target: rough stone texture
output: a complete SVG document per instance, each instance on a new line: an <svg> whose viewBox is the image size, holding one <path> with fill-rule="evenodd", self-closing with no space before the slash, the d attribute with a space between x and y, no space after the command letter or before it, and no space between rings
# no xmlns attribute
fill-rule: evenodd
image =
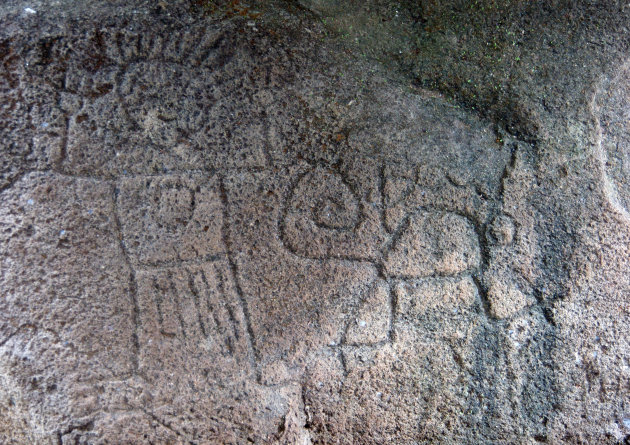
<svg viewBox="0 0 630 445"><path fill-rule="evenodd" d="M0 444L143 443L377 444L384 443L627 443L630 439L630 254L627 33L618 23L630 14L624 5L608 5L596 14L589 2L554 5L543 27L538 2L476 2L470 13L470 31L459 26L466 14L458 2L367 2L339 9L326 1L243 5L236 2L26 2L9 0L0 7ZM505 85L496 95L490 78L500 74ZM498 38L519 31L511 47ZM504 56L536 59L507 65ZM497 60L482 62L491 45ZM575 19L595 14L576 28ZM489 7L483 21L477 8Z"/></svg>

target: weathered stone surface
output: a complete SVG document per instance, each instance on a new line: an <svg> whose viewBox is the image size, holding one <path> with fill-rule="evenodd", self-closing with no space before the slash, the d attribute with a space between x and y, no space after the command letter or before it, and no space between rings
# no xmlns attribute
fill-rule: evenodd
<svg viewBox="0 0 630 445"><path fill-rule="evenodd" d="M326 35L324 25L305 9L334 19L334 28L343 30L349 13L324 1L288 5L209 2L134 2L30 4L12 0L0 7L0 253L0 443L275 443L279 444L338 443L622 443L629 440L630 274L626 127L627 57L611 72L603 62L598 76L566 66L545 84L580 98L570 114L557 97L543 105L533 102L531 61L514 70L512 105L503 90L493 99L490 86L437 85L442 92L455 89L496 119L493 123L437 94L417 87L393 69L394 63L409 63L408 54L397 58L388 51L410 51L432 67L436 55L409 41L410 35L427 36L429 22L448 30L442 50L479 47L480 30L473 29L468 40L438 12L452 7L424 4L414 26L410 18L416 7L391 2L393 22L372 20L390 6L351 6L359 13L354 44ZM432 74L450 83L458 66L473 79L488 79L488 72L473 73L468 60L455 61L452 51L445 62L453 71ZM383 53L382 66L368 59L348 57L348 48ZM375 36L390 28L389 41L359 40L373 24ZM597 54L620 56L617 43ZM553 14L554 34L568 24ZM528 33L528 49L546 46ZM410 69L426 81L426 66ZM492 6L489 24L501 14ZM518 4L515 10L539 17ZM562 146L574 142L578 154ZM541 61L552 63L546 48Z"/></svg>
<svg viewBox="0 0 630 445"><path fill-rule="evenodd" d="M628 89L629 67L627 63L621 66L617 73L610 79L606 79L600 86L594 101L600 128L601 137L599 154L604 170L603 176L605 181L607 194L611 202L627 215L630 207L630 184L628 180L630 173L630 146L628 126L630 122L628 114L627 100L630 94Z"/></svg>
<svg viewBox="0 0 630 445"><path fill-rule="evenodd" d="M410 216L408 227L405 227L389 253L384 266L384 271L388 276L409 277L417 278L435 275L456 275L477 268L480 264L479 241L473 225L464 218L456 214L445 212L423 212Z"/></svg>

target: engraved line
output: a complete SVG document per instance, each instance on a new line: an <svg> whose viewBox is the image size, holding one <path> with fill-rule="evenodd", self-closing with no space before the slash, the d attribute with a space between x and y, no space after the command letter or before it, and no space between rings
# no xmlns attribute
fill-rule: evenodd
<svg viewBox="0 0 630 445"><path fill-rule="evenodd" d="M343 351L344 349L355 348L369 348L373 350L377 348L380 348L387 345L393 342L388 338L387 339L381 340L377 342L367 344L363 343L347 343L342 345L328 346L329 349Z"/></svg>
<svg viewBox="0 0 630 445"><path fill-rule="evenodd" d="M393 344L396 340L396 334L395 330L396 316L398 305L398 301L394 287L387 281L389 299L390 313L390 319L388 335L388 341Z"/></svg>
<svg viewBox="0 0 630 445"><path fill-rule="evenodd" d="M7 184L4 186L0 186L0 193L10 189L18 182L24 178L29 174L38 172L38 170L27 170L18 174L14 177L13 178L8 180Z"/></svg>
<svg viewBox="0 0 630 445"><path fill-rule="evenodd" d="M209 46L203 49L200 54L194 55L193 61L197 61L201 66L205 63L213 52L217 52L219 49L222 42L225 38L225 35L221 32L214 41L209 44Z"/></svg>
<svg viewBox="0 0 630 445"><path fill-rule="evenodd" d="M353 324L358 317L358 316L363 304L369 298L369 294L377 282L377 278L367 285L366 289L357 296L357 304L353 306L349 312L349 317L343 322L344 326L340 337L339 346L348 345L347 338L350 330Z"/></svg>
<svg viewBox="0 0 630 445"><path fill-rule="evenodd" d="M202 265L211 262L215 262L223 260L226 258L226 254L211 254L204 256L185 260L181 259L145 262L134 261L137 270L142 271L167 271L175 267Z"/></svg>
<svg viewBox="0 0 630 445"><path fill-rule="evenodd" d="M163 326L164 322L162 308L162 292L159 286L157 281L157 277L153 276L152 279L152 285L154 289L155 293L154 299L156 306L158 318L158 321L160 329L160 333L163 333Z"/></svg>
<svg viewBox="0 0 630 445"><path fill-rule="evenodd" d="M229 320L236 340L239 340L240 336L238 329L238 324L234 316L233 310L229 302L228 295L226 290L225 281L227 277L224 276L224 272L222 270L218 272L218 285L220 294L224 296L223 302L228 315Z"/></svg>
<svg viewBox="0 0 630 445"><path fill-rule="evenodd" d="M38 330L39 328L35 325L31 323L27 323L20 325L17 329L8 335L7 337L0 341L0 347L2 347L15 336L23 329L27 328L29 329ZM54 334L58 336L56 333Z"/></svg>
<svg viewBox="0 0 630 445"><path fill-rule="evenodd" d="M218 317L217 310L215 310L214 305L211 300L212 295L211 288L204 270L200 268L202 282L203 282L207 290L206 295L206 303L209 313L211 313L216 326L217 333L221 335L222 329L222 325ZM218 271L215 263L211 265L213 268L216 277L218 275Z"/></svg>
<svg viewBox="0 0 630 445"><path fill-rule="evenodd" d="M133 367L135 373L139 368L139 359L140 349L139 336L138 332L140 327L140 310L138 300L137 278L135 269L132 264L124 241L122 225L119 214L118 199L120 191L117 186L112 185L113 211L114 224L116 229L120 247L123 257L123 259L130 271L129 284L129 290L132 300L132 320L134 327L132 335L132 342L135 352L133 355Z"/></svg>
<svg viewBox="0 0 630 445"><path fill-rule="evenodd" d="M222 176L219 181L219 185L220 193L224 208L223 237L227 250L227 255L235 287L244 316L246 325L248 349L251 364L255 373L257 382L262 382L262 377L258 365L260 361L259 353L255 346L254 337L254 332L252 326L248 305L241 287L238 272L238 267L232 255L232 249L231 240L229 236L229 213L228 209L229 203L227 193L225 186L225 180Z"/></svg>
<svg viewBox="0 0 630 445"><path fill-rule="evenodd" d="M198 322L203 336L207 338L207 332L205 324L202 318L202 314L200 304L201 304L200 300L200 296L199 292L194 283L194 277L193 272L188 269L186 269L188 276L188 286L193 296L194 303L196 308L198 318Z"/></svg>
<svg viewBox="0 0 630 445"><path fill-rule="evenodd" d="M159 417L146 409L147 408L141 408L144 413L156 422L163 426L165 428L171 431L176 434L176 436L180 437L181 433L172 426L171 423L164 420Z"/></svg>
<svg viewBox="0 0 630 445"><path fill-rule="evenodd" d="M167 275L169 282L169 287L173 297L176 308L177 316L180 324L183 340L188 338L185 327L185 322L183 317L182 304L181 299L176 287L172 271L168 271Z"/></svg>

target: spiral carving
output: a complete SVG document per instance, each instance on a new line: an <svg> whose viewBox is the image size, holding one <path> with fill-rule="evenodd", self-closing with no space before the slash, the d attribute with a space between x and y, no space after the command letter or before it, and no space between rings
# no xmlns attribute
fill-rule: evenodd
<svg viewBox="0 0 630 445"><path fill-rule="evenodd" d="M361 207L360 200L339 174L323 167L317 167L301 177L294 189L287 208L284 224L284 238L288 248L298 255L313 258L322 258L334 255L335 246L346 245L351 243L361 222Z"/></svg>

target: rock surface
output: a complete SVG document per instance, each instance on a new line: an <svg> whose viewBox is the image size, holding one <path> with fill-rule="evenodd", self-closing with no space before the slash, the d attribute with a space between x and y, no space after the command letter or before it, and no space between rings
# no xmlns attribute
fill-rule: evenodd
<svg viewBox="0 0 630 445"><path fill-rule="evenodd" d="M457 2L368 2L342 10L325 1L247 5L236 2L29 2L10 0L0 6L0 392L0 442L9 444L192 443L328 444L427 443L627 443L630 439L630 145L628 139L628 29L630 10L624 5L608 5L596 14L589 2L553 6L542 34L538 2L475 2L488 8L484 18L474 9L469 30L457 25L466 13ZM516 35L510 48L493 29L497 22ZM479 64L494 38L496 61ZM489 78L500 74L505 87L495 94ZM531 58L505 66L505 56ZM443 70L429 73L442 58Z"/></svg>

